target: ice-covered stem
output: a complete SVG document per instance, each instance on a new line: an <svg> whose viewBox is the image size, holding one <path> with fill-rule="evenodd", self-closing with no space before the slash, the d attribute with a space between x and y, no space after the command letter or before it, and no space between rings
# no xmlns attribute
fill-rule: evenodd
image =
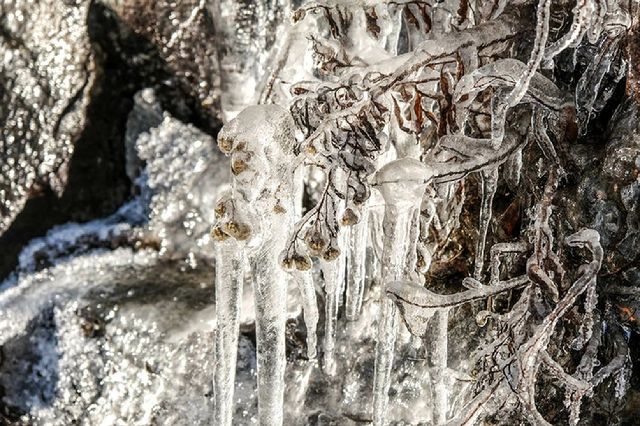
<svg viewBox="0 0 640 426"><path fill-rule="evenodd" d="M521 375L519 379L516 393L523 405L529 418L536 424L549 424L537 410L535 402L535 385L540 362L540 355L547 347L558 321L572 308L579 296L583 294L589 287L596 285L597 274L600 269L603 257L603 252L600 242L600 237L597 231L590 229L585 229L568 236L565 242L571 246L587 248L591 253L593 259L588 263L581 266L579 270L580 275L567 291L563 298L559 301L553 310L545 317L532 336L518 351L518 359L520 366Z"/></svg>
<svg viewBox="0 0 640 426"><path fill-rule="evenodd" d="M522 74L511 92L505 97L504 101L497 104L492 119L492 139L493 143L496 148L502 143L507 110L518 105L527 92L531 81L536 73L544 56L545 48L549 32L549 24L551 0L539 0L536 17L536 32L533 49L526 67L524 74Z"/></svg>
<svg viewBox="0 0 640 426"><path fill-rule="evenodd" d="M559 296L557 287L552 278L546 270L545 263L553 266L554 272L558 273L561 280L565 272L557 255L552 250L554 242L553 234L549 224L552 208L551 204L557 187L558 179L558 169L551 169L544 191L541 201L537 204L536 219L533 226L535 231L533 245L534 251L527 261L526 268L527 274L532 281L537 284L548 297L553 301L557 301Z"/></svg>
<svg viewBox="0 0 640 426"><path fill-rule="evenodd" d="M500 272L501 258L504 254L515 253L521 253L527 251L529 247L528 244L520 242L516 242L514 243L498 243L493 245L490 250L491 266L491 270L489 284L493 286L498 284L500 280ZM487 297L487 310L493 311L493 296Z"/></svg>
<svg viewBox="0 0 640 426"><path fill-rule="evenodd" d="M469 288L464 291L452 294L444 295L432 292L424 287L408 281L396 281L389 283L386 290L388 295L396 302L403 312L423 310L432 310L444 308L451 308L500 294L510 290L522 287L530 283L530 281L527 276L523 275L504 281L500 281L494 285L486 286L472 279L466 278L464 284ZM410 330L414 328L409 319L413 315L408 315L404 317ZM424 314L421 316L428 316Z"/></svg>
<svg viewBox="0 0 640 426"><path fill-rule="evenodd" d="M545 55L545 60L551 60L567 48L579 44L588 28L588 24L591 22L592 18L596 11L596 2L592 0L578 0L573 10L573 20L570 28L568 32L564 34L561 38L549 45L546 50Z"/></svg>
<svg viewBox="0 0 640 426"><path fill-rule="evenodd" d="M366 259L368 243L369 223L369 213L367 205L362 208L360 221L356 224L351 226L349 238L350 242L349 249L349 255L347 259L347 286L345 312L347 320L354 321L359 318L362 306L366 275Z"/></svg>
<svg viewBox="0 0 640 426"><path fill-rule="evenodd" d="M281 425L283 421L284 374L286 366L285 345L286 299L288 275L279 267L278 253L284 245L295 209L292 161L294 138L294 122L288 111L276 105L262 105L247 108L223 127L218 136L218 144L221 150L231 156L231 168L234 176L231 197L223 199L216 210L219 222L214 228L214 235L219 241L231 236L239 240L246 240L242 254L248 260L254 280L256 324L258 388L258 416L260 425ZM243 215L243 220L237 220L237 215Z"/></svg>
<svg viewBox="0 0 640 426"><path fill-rule="evenodd" d="M382 260L382 290L380 299L381 309L378 327L374 381L373 425L384 426L388 402L388 394L395 347L397 328L397 310L392 300L386 297L385 288L386 284L408 277L410 272L406 265L406 259L409 253L416 250L415 241L412 246L410 239L412 223L416 227L418 223L415 219L419 211L423 195L431 179L431 173L423 163L411 158L404 158L390 162L381 168L374 176L373 185L379 190L385 201L385 210L383 222L383 230L384 238Z"/></svg>
<svg viewBox="0 0 640 426"><path fill-rule="evenodd" d="M215 347L214 388L214 421L216 425L227 426L232 424L233 409L234 385L238 346L237 348L245 261L243 254L234 239L230 240L218 243L216 249L216 278L215 287L216 325L217 323Z"/></svg>

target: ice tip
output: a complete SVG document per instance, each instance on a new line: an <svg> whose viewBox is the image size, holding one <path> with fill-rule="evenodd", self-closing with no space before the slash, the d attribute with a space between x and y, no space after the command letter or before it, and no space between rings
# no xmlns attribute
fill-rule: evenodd
<svg viewBox="0 0 640 426"><path fill-rule="evenodd" d="M418 160L410 157L405 157L388 163L379 169L373 176L370 182L372 186L382 186L388 183L414 183L419 186L428 183L433 176L432 172L425 164Z"/></svg>
<svg viewBox="0 0 640 426"><path fill-rule="evenodd" d="M600 235L595 229L585 228L565 238L566 244L573 247L583 247L588 246L592 247L596 246L600 244Z"/></svg>
<svg viewBox="0 0 640 426"><path fill-rule="evenodd" d="M295 124L290 112L281 106L273 104L263 104L250 106L241 111L237 116L223 126L218 134L217 141L218 146L223 153L229 154L238 149L242 150L248 145L259 143L270 145L275 139L283 152L292 152L295 139Z"/></svg>

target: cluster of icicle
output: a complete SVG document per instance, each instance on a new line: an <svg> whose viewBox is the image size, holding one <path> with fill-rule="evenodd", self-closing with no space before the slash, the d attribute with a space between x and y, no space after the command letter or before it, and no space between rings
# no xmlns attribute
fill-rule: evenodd
<svg viewBox="0 0 640 426"><path fill-rule="evenodd" d="M218 201L212 235L216 242L216 320L215 425L232 424L234 381L243 281L250 276L255 294L259 415L260 425L283 425L286 299L288 283L296 283L302 296L309 359L316 358L318 311L312 268L320 268L326 303L322 367L328 375L336 374L335 345L339 303L346 293L345 316L350 321L359 317L367 275L381 285L372 413L373 424L385 425L396 338L401 320L418 342L432 331L434 369L433 424L472 424L510 401L520 404L531 424L549 424L536 408L535 386L541 364L565 387L572 425L579 421L581 400L606 378L622 372L628 360L624 352L594 374L600 329L595 327L596 279L603 257L598 232L585 228L566 238L566 245L586 248L590 254L566 290L558 290L565 275L550 226L551 204L562 168L549 133L560 139L572 118L592 109L603 77L609 72L619 41L630 25L629 13L614 1L578 1L569 30L554 41L549 40L551 0L540 0L536 7L535 37L528 62L507 58L514 42L528 30L526 13L514 12L501 0L490 8L470 1L453 16L446 4L424 1L308 3L293 14L293 23L284 31L259 97L261 105L247 107L223 127L218 138L219 149L231 157L232 189ZM523 150L534 141L551 164L543 197L536 206L525 240L493 244L488 279L485 283L485 245L500 171L512 185L519 185ZM479 300L487 300L487 309L478 315L478 324L511 330L507 339L496 339L473 355L475 360L487 359L495 373L480 377L476 395L452 410L448 384L447 327L450 309ZM425 277L439 244L456 228L464 197L461 183L472 172L481 175L481 201L473 275L463 281L466 291L445 296L426 289ZM563 50L579 45L585 37L604 46L599 63L578 85L576 98L541 74ZM555 326L585 293L585 321L573 346L587 349L575 374L566 373L547 351ZM504 256L528 255L525 274L502 280L501 262ZM504 315L493 312L491 299L518 288L520 297ZM533 304L549 306L543 319L533 324L529 310ZM316 205L303 213L301 192L306 184ZM311 72L301 71L306 57L313 64ZM409 52L398 54L402 43Z"/></svg>

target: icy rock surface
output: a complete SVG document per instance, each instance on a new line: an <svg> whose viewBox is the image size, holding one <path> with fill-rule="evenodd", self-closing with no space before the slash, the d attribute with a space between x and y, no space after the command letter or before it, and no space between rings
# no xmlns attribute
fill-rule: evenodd
<svg viewBox="0 0 640 426"><path fill-rule="evenodd" d="M2 294L0 321L0 340L4 355L0 369L4 421L16 421L20 418L29 424L49 424L64 425L76 422L90 424L201 424L209 418L211 382L201 371L211 371L212 313L211 270L200 270L187 273L177 271L175 265L159 265L155 254L148 251L134 253L128 249L120 249L110 253L82 255L68 262L22 280L14 287Z"/></svg>
<svg viewBox="0 0 640 426"><path fill-rule="evenodd" d="M86 25L89 3L82 0L68 2L48 1L11 0L0 3L0 26L3 32L0 40L0 133L2 161L0 165L0 235L20 211L28 198L48 186L61 195L67 179L67 168L74 149L74 143L83 127L89 92L92 86L94 61Z"/></svg>
<svg viewBox="0 0 640 426"><path fill-rule="evenodd" d="M149 200L149 222L147 226L150 233L160 239L161 253L205 257L213 257L209 234L209 228L214 219L212 206L229 178L229 169L225 167L227 163L216 148L213 139L193 126L185 124L165 113L161 122L147 132L141 133L136 140L135 147L138 156L146 165L140 177L142 197ZM152 92L146 91L141 96L152 96Z"/></svg>
<svg viewBox="0 0 640 426"><path fill-rule="evenodd" d="M31 272L55 264L56 260L70 257L95 248L138 247L155 247L163 257L184 260L188 266L194 267L199 260L213 258L213 249L209 243L209 225L213 220L213 211L210 207L229 180L228 162L215 148L212 138L194 127L181 122L162 110L155 97L153 90L147 89L137 93L135 106L129 117L127 141L127 167L132 178L136 183L136 196L108 217L84 223L70 223L52 228L46 236L32 240L20 253L17 273Z"/></svg>

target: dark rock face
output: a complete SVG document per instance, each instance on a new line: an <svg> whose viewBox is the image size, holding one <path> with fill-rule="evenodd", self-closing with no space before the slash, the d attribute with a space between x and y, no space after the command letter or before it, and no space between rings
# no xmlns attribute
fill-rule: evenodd
<svg viewBox="0 0 640 426"><path fill-rule="evenodd" d="M163 107L180 120L193 123L213 135L219 126L214 86L216 74L211 51L213 30L210 17L205 9L197 9L195 2L183 2L176 13L180 19L168 16L174 5L167 2L113 1L103 3L80 1L73 2L3 2L0 8L0 114L3 161L0 170L0 245L5 249L0 261L0 277L6 276L14 267L21 247L32 238L43 235L52 226L70 221L85 221L113 213L131 194L131 182L125 171L125 138L127 117L133 106L133 94L145 87L154 87Z"/></svg>
<svg viewBox="0 0 640 426"><path fill-rule="evenodd" d="M94 61L85 24L88 16L88 3L82 1L68 2L46 1L35 2L21 1L7 1L0 5L0 96L0 113L3 163L0 172L0 232L4 231L24 205L27 198L48 188L61 195L67 180L69 160L74 150L74 144L85 124L89 94L94 82Z"/></svg>

